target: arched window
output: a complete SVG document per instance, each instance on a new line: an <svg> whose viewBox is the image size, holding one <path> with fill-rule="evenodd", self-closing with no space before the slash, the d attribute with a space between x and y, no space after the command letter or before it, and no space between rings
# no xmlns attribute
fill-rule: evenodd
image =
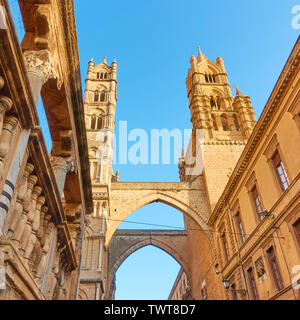
<svg viewBox="0 0 300 320"><path fill-rule="evenodd" d="M223 131L230 131L230 128L228 122L227 116L224 114L222 114L221 117L221 121L223 129Z"/></svg>
<svg viewBox="0 0 300 320"><path fill-rule="evenodd" d="M94 92L94 102L98 102L99 100L100 93L98 90Z"/></svg>
<svg viewBox="0 0 300 320"><path fill-rule="evenodd" d="M215 75L211 74L207 75L205 75L205 79L207 83L215 83L216 82L215 77Z"/></svg>
<svg viewBox="0 0 300 320"><path fill-rule="evenodd" d="M105 96L106 96L104 91L101 91L100 98L100 102L104 102L105 100Z"/></svg>
<svg viewBox="0 0 300 320"><path fill-rule="evenodd" d="M215 100L212 98L211 97L210 102L211 107L213 110L216 106Z"/></svg>
<svg viewBox="0 0 300 320"><path fill-rule="evenodd" d="M97 129L99 130L103 128L103 117L101 116L100 115L97 119Z"/></svg>
<svg viewBox="0 0 300 320"><path fill-rule="evenodd" d="M96 119L97 121L96 115L92 115L91 120L91 124L90 128L93 129L97 128L96 127Z"/></svg>
<svg viewBox="0 0 300 320"><path fill-rule="evenodd" d="M235 114L233 114L233 119L236 130L239 131L241 130L240 127L237 115Z"/></svg>
<svg viewBox="0 0 300 320"><path fill-rule="evenodd" d="M218 128L216 120L216 116L217 115L213 114L212 115L213 126L214 130L218 130Z"/></svg>

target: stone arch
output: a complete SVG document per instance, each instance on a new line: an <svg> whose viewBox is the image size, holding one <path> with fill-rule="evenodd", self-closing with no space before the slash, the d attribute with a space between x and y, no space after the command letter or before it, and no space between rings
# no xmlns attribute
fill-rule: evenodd
<svg viewBox="0 0 300 320"><path fill-rule="evenodd" d="M199 64L198 65L198 71L205 74L206 73L214 74L218 74L221 73L220 67L215 63L211 61L207 60L204 61L203 61Z"/></svg>
<svg viewBox="0 0 300 320"><path fill-rule="evenodd" d="M109 262L109 288L108 292L110 293L110 298L112 295L112 290L114 286L112 286L117 271L124 261L132 254L140 249L151 245L163 251L172 257L182 268L186 274L188 282L190 281L191 275L191 270L188 263L188 257L183 255L187 255L186 251L183 251L180 245L176 246L169 246L168 241L163 239L164 236L157 236L153 237L150 235L145 235L141 240L137 242L135 241L133 244L126 247L118 253L118 257ZM182 239L184 240L184 236L182 235ZM138 231L137 229L133 231Z"/></svg>
<svg viewBox="0 0 300 320"><path fill-rule="evenodd" d="M114 199L114 190L112 187L111 198L111 206L109 226L107 232L106 241L106 245L108 245L112 236L122 222L130 215L137 210L153 202L160 202L171 206L192 218L196 222L206 235L211 246L212 240L211 233L206 222L209 216L209 212L204 192L206 192L203 189L203 199L199 194L199 190L194 190L195 194L191 195L186 194L187 190L162 191L153 190L148 192L144 190L139 195L137 191L122 192L124 199ZM191 197L196 200L195 196L198 196L200 202L203 201L203 203L188 204L181 195L183 192L187 198ZM197 212L200 208L201 207L203 211L200 216ZM137 197L132 197L133 193ZM193 190L188 192L193 193Z"/></svg>

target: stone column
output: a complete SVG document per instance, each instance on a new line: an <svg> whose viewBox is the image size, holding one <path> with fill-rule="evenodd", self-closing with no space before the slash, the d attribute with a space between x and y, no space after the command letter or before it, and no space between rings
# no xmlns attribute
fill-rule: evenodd
<svg viewBox="0 0 300 320"><path fill-rule="evenodd" d="M103 247L104 237L101 237L99 241L100 242L99 249L98 262L97 271L100 271L101 273L102 269L102 261L103 251Z"/></svg>
<svg viewBox="0 0 300 320"><path fill-rule="evenodd" d="M12 105L12 101L9 97L1 95L0 96L0 137L2 134L3 122L5 113L10 109ZM0 75L0 88L1 90L4 85L4 81L2 77Z"/></svg>
<svg viewBox="0 0 300 320"><path fill-rule="evenodd" d="M16 117L12 116L7 116L4 121L2 133L0 139L0 178L2 179L3 172L4 168L4 162L9 151L11 146L11 140L14 132L18 123L18 119Z"/></svg>
<svg viewBox="0 0 300 320"><path fill-rule="evenodd" d="M37 199L36 206L35 210L32 211L32 215L28 215L28 221L30 225L31 229L31 234L25 251L24 258L27 259L27 263L29 262L31 255L32 252L34 248L37 238L36 234L38 230L40 223L40 218L41 208L42 206L45 202L45 197L40 195Z"/></svg>
<svg viewBox="0 0 300 320"><path fill-rule="evenodd" d="M14 227L14 231L12 235L12 240L16 247L19 248L20 240L22 236L23 231L25 227L27 218L27 215L30 209L31 200L32 198L32 194L33 188L37 182L38 178L34 175L30 175L28 179L27 185L27 189L25 197L23 203L23 208L21 216L16 223L16 227Z"/></svg>
<svg viewBox="0 0 300 320"><path fill-rule="evenodd" d="M23 209L23 202L26 196L27 191L28 181L29 175L33 172L34 168L33 164L27 163L23 174L22 180L17 190L17 198L13 212L12 216L9 222L8 229L8 237L11 238L14 233L14 232L21 217Z"/></svg>
<svg viewBox="0 0 300 320"><path fill-rule="evenodd" d="M73 162L72 157L64 158L65 157L56 156L52 156L51 158L51 162L52 166L55 176L60 195L62 195L64 188L66 176L68 172L70 172L74 171L74 166Z"/></svg>
<svg viewBox="0 0 300 320"><path fill-rule="evenodd" d="M56 71L55 73L54 65L51 59L49 50L45 50L33 51L29 50L24 52L24 58L32 91L33 96L35 105L37 105L39 98L42 86L48 79L53 78L57 78Z"/></svg>
<svg viewBox="0 0 300 320"><path fill-rule="evenodd" d="M36 278L37 278L39 282L42 282L43 275L45 274L46 270L47 261L49 249L50 249L51 237L52 232L54 228L54 224L50 222L51 216L52 215L46 215L43 223L44 231L44 243L42 247L42 256L37 268Z"/></svg>
<svg viewBox="0 0 300 320"><path fill-rule="evenodd" d="M26 224L23 231L20 243L20 250L21 254L24 254L27 250L28 252L28 246L30 242L31 235L32 229L32 223L33 223L37 207L37 199L41 193L43 189L39 186L35 186L33 189L32 195L32 199L29 212L28 213L25 220L26 220Z"/></svg>

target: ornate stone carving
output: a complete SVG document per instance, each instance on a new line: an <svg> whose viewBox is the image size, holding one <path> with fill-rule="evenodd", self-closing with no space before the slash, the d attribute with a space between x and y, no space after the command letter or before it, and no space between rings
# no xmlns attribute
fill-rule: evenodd
<svg viewBox="0 0 300 320"><path fill-rule="evenodd" d="M72 157L64 158L66 157L55 156L51 156L51 163L54 170L54 172L57 168L62 169L67 173L69 172L73 172L74 170L74 162Z"/></svg>
<svg viewBox="0 0 300 320"><path fill-rule="evenodd" d="M58 89L60 89L62 84L62 82L59 78L51 58L49 50L41 50L37 51L25 51L23 55L24 55L25 64L28 72L29 74L31 73L40 78L43 84L48 80L48 79L53 78L57 79L57 85Z"/></svg>
<svg viewBox="0 0 300 320"><path fill-rule="evenodd" d="M57 156L51 156L51 162L52 166L55 176L58 188L60 194L62 194L64 187L67 172L73 172L74 170L74 162L72 157L66 157L68 158Z"/></svg>

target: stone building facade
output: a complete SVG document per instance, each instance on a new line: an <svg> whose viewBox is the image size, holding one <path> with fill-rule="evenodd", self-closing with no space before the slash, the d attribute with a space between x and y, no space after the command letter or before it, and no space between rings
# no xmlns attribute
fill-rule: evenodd
<svg viewBox="0 0 300 320"><path fill-rule="evenodd" d="M0 299L65 299L96 300L113 299L116 287L115 276L117 269L130 254L147 245L153 245L167 252L179 262L181 269L168 299L299 299L300 257L299 169L300 91L300 39L298 39L257 123L250 99L237 89L234 97L228 80L224 62L221 58L211 61L199 50L197 58L192 55L186 81L193 132L187 152L183 152L179 161L179 182L119 182L119 172L114 173L112 168L115 115L117 103L117 61L108 64L106 58L97 66L92 59L88 64L84 101L82 95L73 0L18 1L25 33L24 38L19 42L7 0L0 1ZM185 230L117 230L120 223L136 210L157 200L180 210L184 215ZM38 99L42 99L52 140L52 150L48 153L36 108Z"/></svg>
<svg viewBox="0 0 300 320"><path fill-rule="evenodd" d="M93 209L82 95L73 3L72 1L19 1L25 34L20 44L7 0L0 0L0 8L0 160L0 266L1 278L0 299L27 299L31 300L60 299L76 299L78 292L79 275L83 236L86 217ZM44 105L52 140L52 151L48 153L36 109L40 95Z"/></svg>

